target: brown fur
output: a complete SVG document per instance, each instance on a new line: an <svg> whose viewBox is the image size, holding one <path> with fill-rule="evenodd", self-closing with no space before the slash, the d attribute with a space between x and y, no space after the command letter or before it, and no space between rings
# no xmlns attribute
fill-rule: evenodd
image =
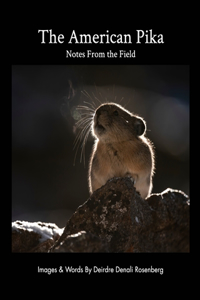
<svg viewBox="0 0 200 300"><path fill-rule="evenodd" d="M132 114L121 106L114 103L106 103L97 108L94 118L93 125L93 134L96 138L90 161L89 170L89 188L91 193L106 183L110 179L114 177L122 177L129 176L134 179L136 190L140 193L142 198L146 198L151 193L152 187L152 178L154 170L154 156L152 143L144 136L146 129L145 121L141 118Z"/></svg>

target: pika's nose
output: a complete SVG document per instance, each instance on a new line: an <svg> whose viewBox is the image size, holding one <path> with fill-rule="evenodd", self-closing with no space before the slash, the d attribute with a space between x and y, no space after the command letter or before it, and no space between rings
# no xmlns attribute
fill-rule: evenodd
<svg viewBox="0 0 200 300"><path fill-rule="evenodd" d="M98 118L103 112L107 112L106 108L105 107L101 107L97 109L96 114Z"/></svg>

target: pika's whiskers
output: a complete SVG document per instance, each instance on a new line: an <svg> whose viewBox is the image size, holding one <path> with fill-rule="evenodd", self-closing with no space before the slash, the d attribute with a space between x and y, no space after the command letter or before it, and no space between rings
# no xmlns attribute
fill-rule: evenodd
<svg viewBox="0 0 200 300"><path fill-rule="evenodd" d="M96 106L90 94L85 90L81 91L81 93L89 99L91 100L91 103L87 103L90 105L91 105L91 106L95 111Z"/></svg>
<svg viewBox="0 0 200 300"><path fill-rule="evenodd" d="M81 105L80 105L76 107L76 110L85 111L83 110L94 112L95 107L94 109L93 107L91 108L87 106ZM87 103L86 101L85 103ZM89 102L88 104L90 104Z"/></svg>
<svg viewBox="0 0 200 300"><path fill-rule="evenodd" d="M78 129L80 129L75 138L73 150L75 150L74 164L75 166L75 162L76 158L79 148L81 148L80 161L81 164L82 160L83 160L85 167L85 147L90 131L91 131L94 114L95 108L94 109L92 104L92 108L85 105L80 105L76 107L76 110L79 111L79 115L80 115L79 119L75 124L75 131Z"/></svg>
<svg viewBox="0 0 200 300"><path fill-rule="evenodd" d="M96 94L92 93L94 97L100 104L101 106L102 102L94 95Z"/></svg>

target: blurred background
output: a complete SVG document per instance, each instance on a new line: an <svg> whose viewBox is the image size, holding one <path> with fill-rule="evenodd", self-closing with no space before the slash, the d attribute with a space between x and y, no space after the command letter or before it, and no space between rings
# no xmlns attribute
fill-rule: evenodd
<svg viewBox="0 0 200 300"><path fill-rule="evenodd" d="M93 137L89 136L85 149L85 164L80 162L81 149L79 149L75 160L74 142L77 132L75 124L80 116L76 109L77 105L84 105L84 102L94 103L98 106L99 102L114 101L123 105L129 110L143 117L147 123L147 135L154 143L156 154L156 171L153 182L153 193L161 192L169 187L180 190L189 195L189 65L68 65L12 65L12 221L18 220L52 222L61 227L65 226L67 219L71 216L78 206L87 200L89 196L87 179L88 173L88 164L93 142Z"/></svg>

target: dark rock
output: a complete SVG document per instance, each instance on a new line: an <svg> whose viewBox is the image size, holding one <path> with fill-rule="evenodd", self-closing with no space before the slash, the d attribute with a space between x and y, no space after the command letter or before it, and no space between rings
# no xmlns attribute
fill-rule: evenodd
<svg viewBox="0 0 200 300"><path fill-rule="evenodd" d="M108 252L108 246L105 241L102 240L98 237L89 232L81 231L76 234L68 235L64 241L60 243L59 248L54 250L54 252L83 252L81 253L88 252Z"/></svg>
<svg viewBox="0 0 200 300"><path fill-rule="evenodd" d="M79 206L67 223L63 231L54 224L48 224L39 222L26 224L20 221L13 222L12 241L12 246L13 252L134 252L190 252L189 246L190 202L188 196L180 191L168 189L160 194L153 194L144 201L137 192L130 178L113 178L107 182L104 186L94 192L91 196L83 205Z"/></svg>
<svg viewBox="0 0 200 300"><path fill-rule="evenodd" d="M132 238L133 230L131 215L131 204L135 198L136 199L143 201L139 196L134 187L130 179L120 178L114 178L101 188L95 191L91 197L82 205L78 207L78 208L66 225L63 234L54 247L54 248L69 235L76 233L83 230L91 233L101 239L109 245L109 252L124 252L130 248L133 242Z"/></svg>
<svg viewBox="0 0 200 300"><path fill-rule="evenodd" d="M150 196L147 200L149 206L152 211L153 222L152 227L153 232L152 237L153 239L151 243L153 245L147 245L149 243L146 243L146 248L150 251L157 252L190 252L189 243L189 236L190 214L189 207L190 209L190 201L187 195L180 191L170 189L166 189L163 193L159 194L154 194ZM151 229L149 228L145 234L149 236Z"/></svg>
<svg viewBox="0 0 200 300"><path fill-rule="evenodd" d="M154 194L144 201L136 191L130 178L115 178L108 181L106 185L95 191L91 197L82 205L81 204L66 225L62 235L54 245L50 251L55 251L67 239L69 235L84 231L91 234L99 238L109 252L189 252L189 200L187 195L180 191L169 189L160 194ZM82 249L89 249L88 246L84 248L78 250L82 253ZM101 250L105 248L102 245Z"/></svg>

